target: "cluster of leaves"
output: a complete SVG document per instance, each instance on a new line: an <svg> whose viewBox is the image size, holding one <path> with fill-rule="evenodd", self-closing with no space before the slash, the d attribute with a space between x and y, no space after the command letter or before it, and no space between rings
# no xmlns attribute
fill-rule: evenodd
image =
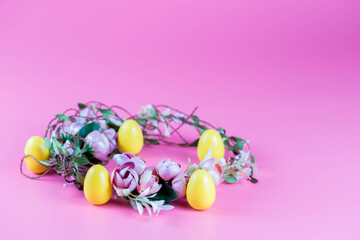
<svg viewBox="0 0 360 240"><path fill-rule="evenodd" d="M91 154L93 151L90 145L85 142L85 137L91 132L99 129L99 124L92 122L85 125L81 128L76 136L70 134L66 132L61 134L58 138L54 137L51 138L45 137L44 140L45 147L49 149L51 158L49 162L47 162L47 166L50 166L53 162L53 167L55 171L63 177L66 182L70 183L75 182L75 186L79 189L82 189L85 175L90 167L95 164L102 163L99 160L94 158ZM59 117L65 121L69 120L62 116ZM66 143L68 144L69 148L65 147Z"/></svg>

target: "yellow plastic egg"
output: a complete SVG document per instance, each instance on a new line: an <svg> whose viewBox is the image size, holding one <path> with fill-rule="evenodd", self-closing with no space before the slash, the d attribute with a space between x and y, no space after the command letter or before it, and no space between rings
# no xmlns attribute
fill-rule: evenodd
<svg viewBox="0 0 360 240"><path fill-rule="evenodd" d="M35 158L40 161L45 161L49 159L50 155L50 150L45 147L43 138L38 136L33 136L26 142L25 149L24 151L25 155L31 155ZM47 169L47 168L43 166L36 161L30 156L24 158L24 160L26 165L28 169L34 173L39 174L44 173Z"/></svg>
<svg viewBox="0 0 360 240"><path fill-rule="evenodd" d="M197 170L191 176L187 186L186 194L187 200L191 207L198 210L204 210L210 208L213 204L215 200L216 194L215 186L211 176L207 171L203 170Z"/></svg>
<svg viewBox="0 0 360 240"><path fill-rule="evenodd" d="M86 198L89 202L93 204L98 205L104 204L109 201L112 195L112 186L109 174L105 167L101 165L93 165L88 171L85 177L84 184L84 193Z"/></svg>
<svg viewBox="0 0 360 240"><path fill-rule="evenodd" d="M118 131L117 142L117 143L119 147L122 152L129 152L134 154L138 154L141 150L143 146L144 142L142 130L141 131L139 124L134 120L130 119L123 122Z"/></svg>
<svg viewBox="0 0 360 240"><path fill-rule="evenodd" d="M205 157L208 152L211 146L212 154L211 158L212 157L219 159L224 157L225 150L223 141L219 133L216 131L212 129L207 129L201 136L198 145L197 152L199 160L202 161Z"/></svg>

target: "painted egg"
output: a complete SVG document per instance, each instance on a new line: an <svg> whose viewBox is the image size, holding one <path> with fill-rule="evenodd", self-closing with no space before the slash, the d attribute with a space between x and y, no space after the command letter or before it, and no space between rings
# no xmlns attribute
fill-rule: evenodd
<svg viewBox="0 0 360 240"><path fill-rule="evenodd" d="M220 135L218 132L212 129L207 129L201 136L198 145L197 152L199 160L202 161L205 157L209 150L210 147L212 151L212 157L216 158L217 159L223 158L224 156L225 151L224 144Z"/></svg>
<svg viewBox="0 0 360 240"><path fill-rule="evenodd" d="M104 204L109 201L112 195L112 186L109 174L105 167L101 165L93 165L88 171L85 177L84 184L84 193L86 198L89 202L93 204L98 205Z"/></svg>
<svg viewBox="0 0 360 240"><path fill-rule="evenodd" d="M215 200L216 195L215 186L213 181L210 175L207 171L203 170L197 170L191 176L187 186L186 194L187 200L191 207L198 210L204 210L210 208L213 204Z"/></svg>
<svg viewBox="0 0 360 240"><path fill-rule="evenodd" d="M31 155L35 158L40 161L45 161L49 159L50 155L50 150L45 147L43 138L38 136L33 136L26 142L25 149L24 151L25 155ZM43 166L36 161L30 156L29 156L24 159L26 165L28 169L34 173L39 174L44 173L47 169L47 168Z"/></svg>
<svg viewBox="0 0 360 240"><path fill-rule="evenodd" d="M118 131L117 142L117 143L119 147L122 152L129 152L134 154L138 154L141 150L143 146L144 142L142 130L141 131L139 124L134 120L130 119L123 122Z"/></svg>

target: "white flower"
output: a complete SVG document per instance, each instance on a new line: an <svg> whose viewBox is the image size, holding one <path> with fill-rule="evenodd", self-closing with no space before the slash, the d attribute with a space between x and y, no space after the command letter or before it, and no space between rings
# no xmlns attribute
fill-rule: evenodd
<svg viewBox="0 0 360 240"><path fill-rule="evenodd" d="M180 124L182 123L182 119L181 121L180 118L184 118L186 116L182 113L174 113L172 118L175 123Z"/></svg>
<svg viewBox="0 0 360 240"><path fill-rule="evenodd" d="M150 113L151 110L154 110L153 106L150 104L149 104L145 106L141 106L138 113L138 116L141 117L145 118L153 116Z"/></svg>

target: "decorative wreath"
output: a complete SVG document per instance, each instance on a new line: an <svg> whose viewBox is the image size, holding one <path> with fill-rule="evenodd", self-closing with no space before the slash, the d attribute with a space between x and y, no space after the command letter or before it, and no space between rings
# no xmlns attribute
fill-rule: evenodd
<svg viewBox="0 0 360 240"><path fill-rule="evenodd" d="M44 138L34 136L29 139L25 147L25 156L21 159L20 170L23 175L31 179L40 178L51 171L61 175L65 182L64 186L72 183L78 190L83 190L88 201L94 204L105 204L115 192L115 198L123 198L129 201L130 205L139 211L141 216L145 207L150 214L172 209L171 202L177 199L186 197L190 205L195 209L202 210L206 209L212 205L215 199L215 187L223 180L228 183L236 183L242 178L246 179L253 183L258 182L254 177L257 171L254 158L250 153L249 142L241 138L233 136L228 136L223 128L218 128L194 115L197 107L189 114L165 105L149 105L141 107L139 112L134 115L120 106L108 106L99 102L91 101L85 104L79 103L77 108L67 109L63 114L59 114L49 122ZM148 145L171 144L183 147L198 147L198 153L200 164L192 163L189 158L186 170L182 173L180 164L169 159L164 159L155 166L147 167L145 161L136 155L141 149L144 143ZM189 143L184 137L180 131L185 124L194 127L201 137ZM115 161L117 166L110 175L104 167L111 160ZM23 164L24 160L29 170L38 175L29 175L23 172ZM231 152L232 157L224 159L224 149ZM168 138L174 135L178 136L177 142ZM119 116L119 111L127 116Z"/></svg>

